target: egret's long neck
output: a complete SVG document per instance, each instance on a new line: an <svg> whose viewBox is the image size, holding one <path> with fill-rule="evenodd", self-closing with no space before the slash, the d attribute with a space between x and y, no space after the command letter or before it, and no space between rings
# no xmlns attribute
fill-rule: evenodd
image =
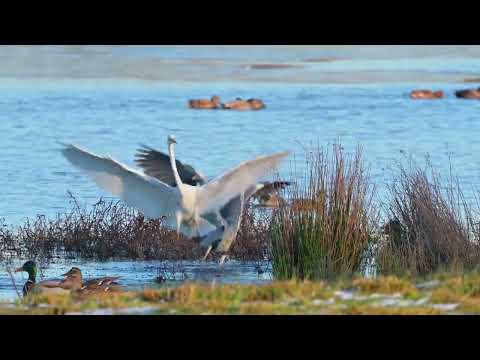
<svg viewBox="0 0 480 360"><path fill-rule="evenodd" d="M177 169L174 151L174 144L170 143L169 147L169 151L171 167L172 169L176 184L180 192L182 193L183 185Z"/></svg>

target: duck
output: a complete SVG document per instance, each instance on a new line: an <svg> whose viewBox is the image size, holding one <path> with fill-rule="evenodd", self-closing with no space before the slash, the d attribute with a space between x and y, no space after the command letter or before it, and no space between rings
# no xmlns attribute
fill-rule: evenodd
<svg viewBox="0 0 480 360"><path fill-rule="evenodd" d="M444 97L444 92L440 90L436 91L426 90L413 90L410 94L410 98L413 99L440 99Z"/></svg>
<svg viewBox="0 0 480 360"><path fill-rule="evenodd" d="M221 106L221 102L219 97L217 96L212 96L211 100L205 99L197 99L189 100L188 104L189 108L194 109L219 109Z"/></svg>
<svg viewBox="0 0 480 360"><path fill-rule="evenodd" d="M81 269L77 267L72 267L64 276L76 282L75 290L80 293L86 293L88 294L96 292L116 292L121 291L121 287L117 282L121 277L106 277L91 279L84 281L83 280Z"/></svg>
<svg viewBox="0 0 480 360"><path fill-rule="evenodd" d="M223 104L222 105L222 109L231 110L260 110L266 108L266 106L262 100L253 98L246 100L240 99L242 98L237 98L236 100Z"/></svg>
<svg viewBox="0 0 480 360"><path fill-rule="evenodd" d="M480 99L480 88L476 89L469 89L459 90L455 92L455 96L458 98L469 99Z"/></svg>
<svg viewBox="0 0 480 360"><path fill-rule="evenodd" d="M61 276L66 276L66 278L62 280L47 280L39 282L36 282L37 268L37 264L33 261L29 260L23 264L20 268L16 269L15 272L27 272L29 277L23 287L23 296L25 297L33 293L65 294L70 292L81 288L81 278L79 283L77 279L67 276L68 273Z"/></svg>
<svg viewBox="0 0 480 360"><path fill-rule="evenodd" d="M273 182L267 182L260 184L263 186L258 190L256 191L252 197L258 201L258 206L266 208L278 208L285 204L285 200L279 195L279 191L286 187L291 185L291 182L285 181L275 181Z"/></svg>

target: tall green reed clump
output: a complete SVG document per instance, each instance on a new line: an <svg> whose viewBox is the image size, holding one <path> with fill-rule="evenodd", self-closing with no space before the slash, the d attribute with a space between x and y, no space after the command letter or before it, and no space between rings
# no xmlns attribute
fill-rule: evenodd
<svg viewBox="0 0 480 360"><path fill-rule="evenodd" d="M422 168L412 162L407 167L400 163L398 167L399 173L389 187L390 196L388 207L389 221L383 229L385 237L379 245L376 257L377 268L380 274L399 274L424 275L438 271L455 271L470 270L480 265L480 249L478 224L475 220L478 216L478 200L476 211L472 205L473 201L467 201L457 179L453 176L451 171L448 179L444 182L428 160L426 166Z"/></svg>
<svg viewBox="0 0 480 360"><path fill-rule="evenodd" d="M332 153L316 145L312 151L307 153L307 166L305 183L293 185L285 203L273 217L270 232L273 276L278 279L309 279L314 280L349 275L363 271L372 250L375 239L371 234L378 215L373 199L375 191L362 159L362 152L359 146L352 155L345 154L340 144L334 144Z"/></svg>

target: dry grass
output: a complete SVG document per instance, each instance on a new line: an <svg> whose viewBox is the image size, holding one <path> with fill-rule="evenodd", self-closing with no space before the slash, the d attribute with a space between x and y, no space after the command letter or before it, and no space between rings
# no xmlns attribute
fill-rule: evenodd
<svg viewBox="0 0 480 360"><path fill-rule="evenodd" d="M409 168L399 165L399 175L390 188L389 222L385 229L388 239L379 247L377 255L377 263L379 271L383 273L422 275L442 270L455 271L469 270L475 268L480 262L480 250L478 234L478 226L475 221L476 215L471 206L466 200L457 180L451 176L446 183L442 183L440 176L436 173L431 165L427 162L426 168L420 168L411 162Z"/></svg>
<svg viewBox="0 0 480 360"><path fill-rule="evenodd" d="M0 224L0 261L4 263L19 258L36 260L42 264L46 264L57 257L76 258L74 259L105 261L111 259L150 260L197 260L203 256L205 250L195 241L181 236L177 242L176 232L163 227L161 220L148 220L136 211L119 202L108 202L101 200L91 208L80 207L73 196L71 198L72 210L64 214L60 214L54 219L48 220L44 215L39 215L34 219L29 219L16 228L10 228L4 224ZM260 260L264 258L267 247L267 232L269 221L268 215L254 221L255 214L252 206L246 206L237 240L232 247L231 257L243 260Z"/></svg>

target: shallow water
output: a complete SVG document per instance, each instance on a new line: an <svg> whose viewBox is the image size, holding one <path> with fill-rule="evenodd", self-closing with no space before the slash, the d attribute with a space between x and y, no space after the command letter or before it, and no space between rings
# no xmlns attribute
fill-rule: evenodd
<svg viewBox="0 0 480 360"><path fill-rule="evenodd" d="M82 271L82 276L86 279L107 276L121 276L119 283L127 290L140 290L144 288L155 288L167 286L175 286L187 281L206 283L259 283L265 283L271 281L270 266L265 262L240 262L232 260L226 262L221 269L216 262L188 261L167 262L151 261L114 261L98 263L94 262L60 261L49 265L41 271L38 281L46 279L58 279L59 275L67 272L73 266L79 266ZM7 272L2 270L0 274L0 301L13 301L17 296L10 277ZM23 285L28 278L27 273L15 273L14 277L17 288L21 294ZM161 274L167 280L160 284L154 280ZM21 266L23 262L19 261L12 268Z"/></svg>
<svg viewBox="0 0 480 360"><path fill-rule="evenodd" d="M166 135L175 134L178 141L177 158L193 165L206 175L215 176L242 161L266 153L290 149L299 160L303 158L302 144L317 143L328 145L339 139L348 153L361 143L381 196L385 191L384 183L390 176L393 162L410 154L421 161L427 153L434 165L446 175L451 158L455 171L466 188L477 185L480 173L479 102L454 99L453 90L479 86L463 83L464 79L480 77L480 46L242 46L238 47L216 46L199 47L171 46L0 46L0 199L0 216L9 224L18 225L27 217L44 214L49 218L69 207L67 191L71 191L82 204L92 205L101 197L110 197L67 163L60 153L58 141L74 143L98 154L108 154L129 165L133 165L134 153L140 142L166 151ZM258 112L196 111L187 109L186 103L189 98L208 97L216 93L223 99L259 97L265 101L268 109ZM443 89L448 97L440 101L411 101L407 94L414 88ZM258 63L290 64L298 67L269 70L254 70L247 66ZM137 273L133 268L149 267L142 263L122 263L111 270ZM291 180L291 165L287 162L280 170L282 176ZM0 298L9 286L9 279L0 284ZM321 57L334 60L309 63L303 60ZM238 270L238 276L249 278L250 271ZM106 264L90 264L101 269ZM57 274L56 268L51 268L51 275Z"/></svg>

